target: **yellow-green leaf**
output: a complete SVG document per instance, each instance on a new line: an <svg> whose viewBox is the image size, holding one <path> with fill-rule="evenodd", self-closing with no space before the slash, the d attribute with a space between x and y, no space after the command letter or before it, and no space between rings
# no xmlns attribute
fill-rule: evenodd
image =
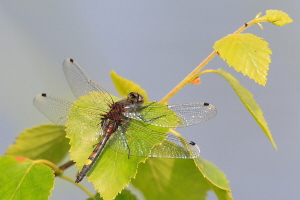
<svg viewBox="0 0 300 200"><path fill-rule="evenodd" d="M54 184L54 174L52 169L44 164L38 163L28 159L25 160L10 156L0 156L0 172L1 170L0 179L0 187L1 185L0 194L0 199L6 200L7 199L11 200L34 199L49 199L50 194Z"/></svg>
<svg viewBox="0 0 300 200"><path fill-rule="evenodd" d="M277 147L274 141L271 133L268 127L268 125L265 119L264 118L263 113L259 106L255 101L252 94L245 88L241 85L237 79L227 72L221 69L217 69L219 70L213 71L213 72L217 73L227 80L230 84L231 86L237 94L242 102L253 117L260 126L273 145L276 150L278 148Z"/></svg>
<svg viewBox="0 0 300 200"><path fill-rule="evenodd" d="M122 191L124 187L128 185L137 172L137 164L144 161L148 158L144 157L132 156L128 157L128 148L125 153L122 149L129 147L131 153L141 151L148 155L153 147L164 140L166 135L162 134L149 134L149 141L144 143L141 145L145 135L140 133L142 132L144 127L151 130L166 133L169 128L156 127L149 125L146 127L145 123L132 119L126 130L126 136L114 133L101 154L88 174L88 179L93 182L94 186L99 192L103 199L114 199L118 193ZM80 170L94 150L95 146L100 140L103 133L101 129L101 118L111 109L105 102L100 101L102 94L98 92L91 92L87 95L83 96L72 105L66 126L67 136L70 140L71 148L70 147L71 159L75 161L78 168ZM167 106L161 105L160 111L167 110ZM167 119L176 120L178 119L171 116ZM127 138L126 143L124 138L115 138L123 136ZM119 99L112 96L114 101L118 101ZM148 112L146 107L143 112ZM134 126L139 128L135 130ZM157 120L157 124L161 121Z"/></svg>
<svg viewBox="0 0 300 200"><path fill-rule="evenodd" d="M210 189L210 186L203 177L191 159L186 160L184 159L173 159L153 158L149 158L146 162L139 165L138 172L136 179L132 179L132 184L141 191L146 199L170 199L174 200L187 199L197 199L202 200L206 199L207 193ZM146 183L152 183L150 184L144 184Z"/></svg>
<svg viewBox="0 0 300 200"><path fill-rule="evenodd" d="M132 180L132 184L143 193L146 199L170 199L174 200L189 199L207 199L207 191L213 190L220 200L229 200L231 196L230 188L228 186L228 182L224 174L212 164L200 158L195 160L199 160L200 166L206 170L211 172L211 174L202 172L192 159L173 159L153 158L149 158L146 162L139 164L138 174L135 179ZM219 183L222 187L212 185L210 179ZM146 183L153 183L151 184L144 184Z"/></svg>
<svg viewBox="0 0 300 200"><path fill-rule="evenodd" d="M114 200L138 200L136 196L133 194L132 193L130 190L125 189L123 190L122 191L122 192L118 194ZM95 198L89 198L86 200L103 200L103 199L98 192L94 197Z"/></svg>
<svg viewBox="0 0 300 200"><path fill-rule="evenodd" d="M272 52L268 47L268 43L261 38L256 36L252 34L231 34L220 40L215 43L213 47L218 53L222 59L226 60L227 64L235 69L236 71L241 72L245 75L249 76L249 78L254 79L258 83L265 86L267 79L267 73L269 69L269 64L271 61L270 56Z"/></svg>
<svg viewBox="0 0 300 200"><path fill-rule="evenodd" d="M124 78L118 75L115 71L111 71L111 73L110 74L116 88L119 93L122 97L127 97L127 95L131 92L136 92L140 94L144 97L144 101L147 102L148 102L148 98L145 90L143 89L137 84L130 80Z"/></svg>
<svg viewBox="0 0 300 200"><path fill-rule="evenodd" d="M226 177L226 175L213 164L212 163L201 158L196 158L195 161L196 165L202 174L203 176L211 185L212 190L214 191L219 200L223 199L225 200L229 200L233 199L231 193L231 191L229 187L229 182Z"/></svg>
<svg viewBox="0 0 300 200"><path fill-rule="evenodd" d="M266 15L261 17L262 18L266 18L266 22L267 21L277 26L283 26L289 23L293 22L293 21L289 16L288 14L282 11L276 10L267 10L266 13Z"/></svg>
<svg viewBox="0 0 300 200"><path fill-rule="evenodd" d="M65 131L62 128L55 125L42 125L40 126L31 128L24 131L19 135L15 143L9 147L6 153L8 155L18 156L20 157L29 158L33 160L40 159L45 159L50 161L54 163L59 163L66 155L70 147L69 140L65 137L66 135Z"/></svg>
<svg viewBox="0 0 300 200"><path fill-rule="evenodd" d="M70 149L71 160L75 160L78 170L81 170L86 161L94 149L96 144L100 141L100 130L101 114L104 114L108 112L110 108L106 104L99 100L99 92L92 92L87 95L83 96L72 105L66 126L67 137L70 139L71 148ZM129 184L131 178L135 175L137 170L136 168L138 163L145 160L147 158L139 157L131 157L128 160L128 155L124 154L118 153L110 148L105 148L88 175L88 179L93 182L94 186L99 192L103 199L114 199L118 193L122 191L125 186ZM118 101L119 99L113 96L114 101Z"/></svg>

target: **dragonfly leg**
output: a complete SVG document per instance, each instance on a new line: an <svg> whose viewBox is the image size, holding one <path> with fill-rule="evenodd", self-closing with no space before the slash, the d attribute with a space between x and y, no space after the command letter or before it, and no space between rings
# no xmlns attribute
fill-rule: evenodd
<svg viewBox="0 0 300 200"><path fill-rule="evenodd" d="M125 131L124 129L121 133L122 138L124 141L127 147L128 151L128 159L130 159L130 148L128 144L126 136L123 134Z"/></svg>
<svg viewBox="0 0 300 200"><path fill-rule="evenodd" d="M139 113L138 116L140 119L142 121L146 123L150 123L158 119L166 116L167 115L162 115L158 117L153 118L148 120L144 119Z"/></svg>
<svg viewBox="0 0 300 200"><path fill-rule="evenodd" d="M139 111L144 109L150 106L155 103L158 103L156 102L151 102L151 103L145 106L138 107L140 108L138 109Z"/></svg>

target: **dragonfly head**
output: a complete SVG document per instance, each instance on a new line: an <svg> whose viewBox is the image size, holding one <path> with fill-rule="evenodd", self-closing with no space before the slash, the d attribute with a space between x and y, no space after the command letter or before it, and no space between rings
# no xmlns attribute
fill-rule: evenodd
<svg viewBox="0 0 300 200"><path fill-rule="evenodd" d="M141 104L145 101L144 100L143 96L138 93L134 92L132 92L128 94L127 98L127 102Z"/></svg>

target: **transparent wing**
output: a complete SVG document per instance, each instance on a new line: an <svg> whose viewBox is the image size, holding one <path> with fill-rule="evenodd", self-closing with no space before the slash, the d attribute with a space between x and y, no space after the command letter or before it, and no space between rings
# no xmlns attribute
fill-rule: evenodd
<svg viewBox="0 0 300 200"><path fill-rule="evenodd" d="M127 154L133 156L148 157L171 158L180 158L191 159L199 157L200 151L199 147L193 142L185 140L174 135L170 133L165 133L149 129L150 128L138 122L131 121L130 125L125 129L120 127L117 132L116 131L110 140L109 140L108 144L111 148L117 152Z"/></svg>
<svg viewBox="0 0 300 200"><path fill-rule="evenodd" d="M207 103L199 102L198 103L178 104L169 105L168 108L176 113L177 116L181 119L182 123L183 124L179 124L179 127L182 127L189 126L201 123L206 121L216 116L217 112L216 108L211 104Z"/></svg>
<svg viewBox="0 0 300 200"><path fill-rule="evenodd" d="M200 149L196 143L192 141L188 141L178 137L170 133L167 133L167 137L166 138L162 143L155 146L153 148L149 157L173 158L177 158L190 159L198 158L200 154Z"/></svg>
<svg viewBox="0 0 300 200"><path fill-rule="evenodd" d="M63 66L64 73L70 87L75 97L79 98L81 96L88 94L89 92L96 91L103 93L102 98L101 100L108 103L110 105L113 101L111 97L106 90L101 87L92 80L89 77L81 68L77 62L76 62L72 59L69 58L64 61Z"/></svg>
<svg viewBox="0 0 300 200"><path fill-rule="evenodd" d="M155 102L146 102L148 103L144 103L141 107L135 109L129 110L131 109L126 109L126 112L124 112L124 116L133 119L152 125L156 126L172 128L176 128L179 124L182 124L181 120L173 111L169 109L167 105Z"/></svg>
<svg viewBox="0 0 300 200"><path fill-rule="evenodd" d="M134 110L130 110L124 113L125 116L130 118L150 124L156 126L173 128L180 127L184 127L201 123L210 119L214 117L217 113L216 109L212 104L200 102L196 103L166 105L155 102L149 102L151 103L146 103L139 109Z"/></svg>
<svg viewBox="0 0 300 200"><path fill-rule="evenodd" d="M36 108L50 120L56 124L57 125L65 125L67 121L67 117L70 113L69 110L72 104L72 103L69 102L59 98L43 93L44 94L39 94L34 98L33 103Z"/></svg>
<svg viewBox="0 0 300 200"><path fill-rule="evenodd" d="M75 101L72 106L70 112L68 116L68 134L69 136L73 135L74 137L78 137L79 140L82 139L86 141L94 141L103 135L103 131L101 125L102 120L106 114L110 111L110 107L102 104L104 103L99 100L103 94L99 92L92 92L87 96L82 96L79 101Z"/></svg>

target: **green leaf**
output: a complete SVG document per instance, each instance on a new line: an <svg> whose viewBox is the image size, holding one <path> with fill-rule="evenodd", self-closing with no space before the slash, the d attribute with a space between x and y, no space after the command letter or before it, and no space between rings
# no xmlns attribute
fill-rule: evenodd
<svg viewBox="0 0 300 200"><path fill-rule="evenodd" d="M132 184L144 194L145 199L171 199L175 200L188 199L206 199L207 193L210 189L210 184L205 180L192 159L173 159L153 158L149 158L145 164L140 164L138 169L138 173L135 179L132 180Z"/></svg>
<svg viewBox="0 0 300 200"><path fill-rule="evenodd" d="M102 115L108 112L110 108L102 101L100 101L102 95L97 92L92 92L88 95L82 96L77 102L76 100L71 108L67 123L67 136L70 140L71 148L70 147L71 159L75 161L79 171L86 162L88 158L95 148L95 144L99 143L102 132L100 125ZM146 157L140 157L130 156L128 159L128 148L123 154L115 151L111 148L104 148L104 149L93 167L88 174L89 180L93 182L94 186L99 192L104 199L114 199L118 193L122 191L124 187L130 183L130 179L134 177L137 171L137 167L138 163L146 161ZM130 146L130 153L140 150L146 154L149 154L153 146L161 142L165 137L164 135L158 136L154 134L150 134L151 140L149 140L141 146L141 141L143 141L142 134L141 133L142 129L134 130L133 126L145 127L145 124L132 119L126 133L127 143L121 143L125 138L118 139L116 143L112 142L114 137L122 137L119 135L113 134L106 146L115 147L115 149L126 148L126 145ZM167 128L154 127L150 125L147 125L147 129L152 129L153 131L168 132ZM113 97L114 101L118 101L117 97Z"/></svg>
<svg viewBox="0 0 300 200"><path fill-rule="evenodd" d="M122 191L122 192L118 194L116 198L113 200L137 200L137 198L133 193L132 195L131 191L125 189L123 190ZM99 195L101 194L97 193L94 198L89 198L86 200L103 200L103 198Z"/></svg>
<svg viewBox="0 0 300 200"><path fill-rule="evenodd" d="M100 195L99 193L96 193L94 197L92 198L85 199L88 200L103 200L103 199Z"/></svg>
<svg viewBox="0 0 300 200"><path fill-rule="evenodd" d="M231 34L220 40L215 43L213 47L218 53L222 59L226 60L227 64L232 67L237 71L242 73L250 78L255 80L255 82L265 86L267 79L267 73L269 69L269 64L271 61L270 56L272 52L269 48L267 42L262 40L263 39L252 34Z"/></svg>
<svg viewBox="0 0 300 200"><path fill-rule="evenodd" d="M206 199L207 193L210 190L214 190L219 199L220 200L227 200L232 199L230 189L228 186L228 182L224 174L211 163L200 158L194 160L188 159L172 159L150 158L144 164L140 164L136 178L132 180L132 184L143 193L146 199L171 199L175 200L188 199ZM150 184L144 184L146 183L152 183Z"/></svg>
<svg viewBox="0 0 300 200"><path fill-rule="evenodd" d="M228 184L230 184L229 183L224 173L221 171L214 165L210 162L200 158L194 160L198 168L201 172L204 178L210 183L211 183L211 187L215 193L219 200L228 200L233 199L231 195L231 191Z"/></svg>
<svg viewBox="0 0 300 200"><path fill-rule="evenodd" d="M282 11L276 10L267 10L266 13L266 15L261 17L262 18L266 18L266 22L267 21L277 26L283 26L289 23L292 23L293 21L289 16L288 14Z"/></svg>
<svg viewBox="0 0 300 200"><path fill-rule="evenodd" d="M232 76L232 75L221 69L219 69L213 72L217 73L227 80L231 86L237 94L242 102L262 129L271 142L275 149L277 149L277 147L272 137L272 135L268 127L268 125L265 119L264 118L263 113L259 106L255 101L252 94L238 82L239 81Z"/></svg>
<svg viewBox="0 0 300 200"><path fill-rule="evenodd" d="M118 195L115 200L137 200L137 198L133 193L132 195L131 191L125 189L119 194Z"/></svg>
<svg viewBox="0 0 300 200"><path fill-rule="evenodd" d="M127 95L131 92L136 92L140 94L144 97L144 101L147 102L149 101L145 90L143 89L137 84L130 80L124 78L118 75L115 71L111 71L111 73L110 74L116 88L119 93L122 97L127 97Z"/></svg>
<svg viewBox="0 0 300 200"><path fill-rule="evenodd" d="M54 125L43 125L36 127L23 131L18 137L15 143L9 147L6 153L8 155L23 157L32 159L33 160L41 159L45 159L50 161L54 163L59 163L65 156L70 148L69 144L69 140L65 137L66 135L62 128Z"/></svg>
<svg viewBox="0 0 300 200"><path fill-rule="evenodd" d="M1 184L0 195L1 199L19 200L28 199L48 199L50 195L53 188L54 182L54 175L52 169L47 166L43 164L37 163L33 161L28 159L24 160L19 159L19 162L15 157L9 156L2 156L0 159L0 172L1 170L0 179L0 186Z"/></svg>
<svg viewBox="0 0 300 200"><path fill-rule="evenodd" d="M137 171L137 166L139 162L143 162L147 159L144 157L135 157L131 156L128 160L128 155L124 154L117 153L110 148L106 148L99 158L95 165L92 169L89 174L89 181L93 182L94 186L99 192L104 199L114 199L118 193L122 191L124 187L130 183L130 179L136 175ZM89 154L92 152L90 150Z"/></svg>

